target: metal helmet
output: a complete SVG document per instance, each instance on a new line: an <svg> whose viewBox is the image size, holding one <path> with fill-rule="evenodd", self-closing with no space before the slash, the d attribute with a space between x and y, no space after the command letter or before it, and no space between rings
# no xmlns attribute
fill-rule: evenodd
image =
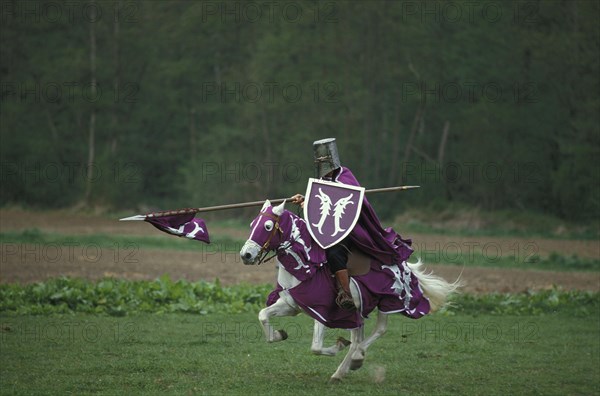
<svg viewBox="0 0 600 396"><path fill-rule="evenodd" d="M341 167L340 161L335 138L326 138L313 142L315 168L317 177L321 178L330 172Z"/></svg>

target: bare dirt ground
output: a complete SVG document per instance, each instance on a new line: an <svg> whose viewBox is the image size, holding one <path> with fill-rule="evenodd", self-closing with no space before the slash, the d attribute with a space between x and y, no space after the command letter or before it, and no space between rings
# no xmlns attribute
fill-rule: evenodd
<svg viewBox="0 0 600 396"><path fill-rule="evenodd" d="M263 284L274 282L276 275L274 265L270 263L259 266L244 266L238 256L235 246L214 248L210 245L198 252L118 247L99 250L91 246L39 246L33 245L3 246L0 262L0 282L33 282L63 275L96 279L108 276L132 279L153 279L167 272L173 279L197 280L202 279L212 281L217 277L226 285L242 282ZM492 259L498 255L509 256L520 261L534 253L544 257L554 251L564 255L574 254L587 258L600 258L600 242L543 239L439 236L415 234L410 236L421 250L427 250L429 255L452 258L457 250L482 254ZM565 289L600 290L600 272L567 272L473 267L457 265L430 265L431 270L448 280L454 280L461 274L467 292L519 292L529 289L545 289L556 285ZM35 228L43 231L70 235L91 234L110 234L146 236L160 235L159 231L142 222L120 222L108 218L57 211L45 212L34 212L12 209L0 211L0 231L4 232ZM247 237L247 233L237 229L213 227L208 226L212 235L225 235L242 240Z"/></svg>

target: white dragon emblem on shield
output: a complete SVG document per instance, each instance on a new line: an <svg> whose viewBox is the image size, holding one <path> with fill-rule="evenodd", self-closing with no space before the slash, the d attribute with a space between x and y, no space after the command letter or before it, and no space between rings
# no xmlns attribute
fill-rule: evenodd
<svg viewBox="0 0 600 396"><path fill-rule="evenodd" d="M335 230L331 236L334 236L341 232L347 231L341 228L340 221L345 212L346 207L350 204L355 204L351 199L353 194L351 194L346 197L340 198L334 205L334 214L333 212ZM332 201L330 197L319 188L319 194L314 196L320 199L320 212L321 216L318 223L311 224L317 228L319 233L323 235L322 228L326 220L330 215Z"/></svg>

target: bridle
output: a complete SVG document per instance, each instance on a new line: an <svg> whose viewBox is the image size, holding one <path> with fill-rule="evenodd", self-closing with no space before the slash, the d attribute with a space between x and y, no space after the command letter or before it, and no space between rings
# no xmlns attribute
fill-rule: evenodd
<svg viewBox="0 0 600 396"><path fill-rule="evenodd" d="M271 232L265 243L262 245L260 250L257 256L258 261L257 265L263 264L261 263L267 262L274 258L277 254L276 252L270 257L266 258L269 252L268 247L272 239L278 230L279 234L284 234L279 225L279 216L273 215L275 214L267 213L263 212L258 215L261 216L267 217L275 221Z"/></svg>

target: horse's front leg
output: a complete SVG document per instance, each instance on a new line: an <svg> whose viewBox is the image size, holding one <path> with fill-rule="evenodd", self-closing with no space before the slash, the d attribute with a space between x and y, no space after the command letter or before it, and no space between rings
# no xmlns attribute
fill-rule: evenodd
<svg viewBox="0 0 600 396"><path fill-rule="evenodd" d="M372 343L385 334L387 330L388 320L387 314L383 314L381 311L378 311L377 321L376 326L371 335L360 343L353 354L350 369L355 370L361 367L364 361L366 354L367 350Z"/></svg>
<svg viewBox="0 0 600 396"><path fill-rule="evenodd" d="M324 348L323 345L325 334L326 328L323 324L316 320L315 319L314 324L313 339L311 347L311 351L315 354L320 355L330 356L334 356L340 351L349 345L351 342L342 337L338 338L333 346Z"/></svg>
<svg viewBox="0 0 600 396"><path fill-rule="evenodd" d="M344 358L342 362L338 367L335 373L330 377L330 382L338 382L348 373L351 368L352 361L353 357L364 337L364 328L362 325L361 327L351 330L351 341L350 348L347 354Z"/></svg>
<svg viewBox="0 0 600 396"><path fill-rule="evenodd" d="M285 302L283 298L280 298L277 302L270 306L261 310L259 313L258 317L263 329L267 342L275 342L287 339L288 335L283 329L275 330L270 323L269 319L274 316L293 316L298 314L298 310Z"/></svg>

